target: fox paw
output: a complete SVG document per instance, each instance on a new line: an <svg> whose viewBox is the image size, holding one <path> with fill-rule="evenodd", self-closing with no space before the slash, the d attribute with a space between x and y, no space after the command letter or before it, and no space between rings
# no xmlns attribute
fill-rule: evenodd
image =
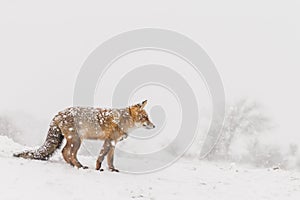
<svg viewBox="0 0 300 200"><path fill-rule="evenodd" d="M103 172L104 170L104 169L100 167L102 166L97 166L96 169L96 170L100 170L98 171Z"/></svg>
<svg viewBox="0 0 300 200"><path fill-rule="evenodd" d="M112 172L119 172L119 170L114 168L110 168L108 169Z"/></svg>

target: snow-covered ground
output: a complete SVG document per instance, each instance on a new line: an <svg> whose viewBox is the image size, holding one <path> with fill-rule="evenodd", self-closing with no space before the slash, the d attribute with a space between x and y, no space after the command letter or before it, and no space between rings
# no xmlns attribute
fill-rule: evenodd
<svg viewBox="0 0 300 200"><path fill-rule="evenodd" d="M123 173L99 172L92 169L76 169L66 164L62 159L59 152L49 161L43 161L27 160L11 157L12 153L17 151L24 150L23 146L16 143L4 136L0 136L0 163L1 167L0 174L0 199L57 199L130 199L226 199L300 199L300 173L290 171L267 169L258 169L247 167L237 166L233 164L215 163L204 161L181 159L166 169L153 173L140 175L136 175ZM78 157L83 162L93 168L94 158L88 157Z"/></svg>

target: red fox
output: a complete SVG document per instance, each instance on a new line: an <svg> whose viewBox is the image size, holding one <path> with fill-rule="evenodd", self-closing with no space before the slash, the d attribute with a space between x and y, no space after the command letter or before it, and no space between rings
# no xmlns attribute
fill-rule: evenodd
<svg viewBox="0 0 300 200"><path fill-rule="evenodd" d="M104 171L100 168L105 156L107 155L107 161L110 172L111 171L119 172L114 166L113 163L115 146L118 142L127 137L127 134L134 129L143 127L147 129L152 129L156 126L150 121L146 111L144 109L147 103L147 100L141 103L121 109L106 109L87 107L72 107L58 113L53 119L50 126L46 140L42 146L36 150L29 151L25 151L21 153L14 154L15 157L21 157L27 159L48 160L52 155L61 145L64 138L66 139L66 144L62 151L63 158L69 164L78 168L87 168L80 163L77 158L77 153L83 139L104 140L104 143L97 160L96 165L96 170Z"/></svg>

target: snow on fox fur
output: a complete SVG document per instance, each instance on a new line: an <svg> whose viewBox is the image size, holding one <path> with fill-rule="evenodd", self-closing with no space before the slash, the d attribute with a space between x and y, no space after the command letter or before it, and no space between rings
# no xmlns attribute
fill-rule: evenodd
<svg viewBox="0 0 300 200"><path fill-rule="evenodd" d="M150 121L146 111L144 109L148 101L144 101L140 104L138 104L121 109L107 109L87 107L72 107L58 113L53 119L50 126L46 140L42 146L36 150L32 150L14 154L15 157L21 157L27 159L48 160L52 155L61 145L64 138L66 139L66 144L62 151L63 158L68 163L79 168L87 168L80 163L77 158L77 153L83 139L104 140L104 143L96 163L96 170L101 170L102 172L101 165L106 155L107 157L107 162L110 170L118 172L118 170L114 167L113 162L115 145L120 141L127 137L127 134L134 129L143 127L147 129L151 129L155 128L154 124Z"/></svg>

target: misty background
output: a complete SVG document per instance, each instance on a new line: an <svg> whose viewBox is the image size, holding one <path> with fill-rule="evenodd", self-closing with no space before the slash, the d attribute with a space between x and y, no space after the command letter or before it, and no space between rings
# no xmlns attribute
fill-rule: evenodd
<svg viewBox="0 0 300 200"><path fill-rule="evenodd" d="M270 164L275 165L285 159L286 155L294 155L295 163L291 168L298 166L299 152L298 148L300 137L298 124L300 107L299 82L300 22L300 3L295 0L281 1L211 1L207 2L199 1L153 1L149 2L139 1L116 2L72 1L52 1L48 3L37 1L5 1L0 2L0 90L1 98L0 103L1 135L8 135L9 130L12 135L17 135L20 143L30 146L38 145L44 140L49 122L58 111L73 105L73 94L76 78L85 59L100 44L113 36L123 32L135 29L149 27L168 29L184 34L195 41L204 49L214 62L222 78L225 89L228 108L244 107L239 103L246 98L249 106L253 101L261 106L253 111L259 112L270 121L265 129L259 129L258 134L264 137L251 134L247 136L240 143L238 138L228 145L232 147L219 146L226 152L214 154L233 161L240 161L244 159L255 159L249 155L264 155L265 146L258 146L262 152L246 154L250 144L243 143L250 140L254 146L257 139L260 145L269 144L273 156L274 152L279 152L275 156L278 161ZM199 152L194 145L189 152ZM202 119L209 115L205 113Z"/></svg>

